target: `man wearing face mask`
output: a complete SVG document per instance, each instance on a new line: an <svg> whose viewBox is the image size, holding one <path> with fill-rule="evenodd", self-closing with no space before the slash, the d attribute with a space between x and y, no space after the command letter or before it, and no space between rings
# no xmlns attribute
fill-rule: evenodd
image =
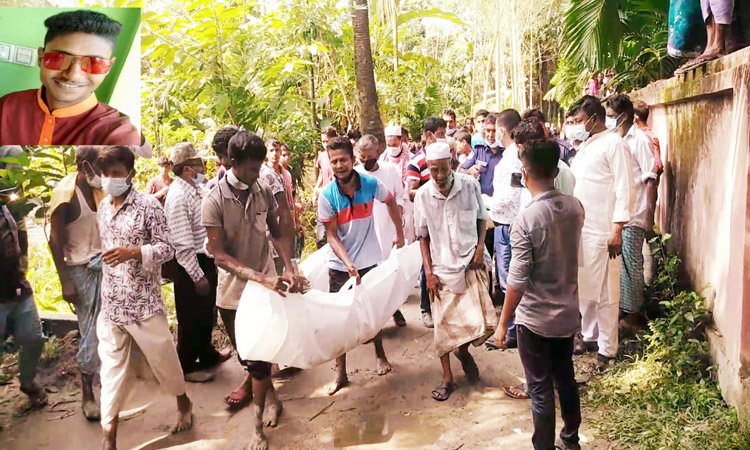
<svg viewBox="0 0 750 450"><path fill-rule="evenodd" d="M51 222L50 239L50 248L62 288L63 298L75 308L79 329L79 350L76 357L81 376L82 407L85 418L97 421L100 417L100 409L92 388L93 378L100 370L100 361L97 353L98 341L96 334L96 323L101 304L102 263L101 258L102 249L97 220L98 205L105 195L101 189L98 161L99 148L91 146L76 147L76 162L77 170L60 181L53 191L50 209Z"/></svg>
<svg viewBox="0 0 750 450"><path fill-rule="evenodd" d="M355 147L355 152L360 162L355 168L359 173L373 176L382 182L393 196L400 211L402 217L404 217L404 185L399 174L394 166L386 162L378 161L379 144L375 136L367 134L360 139ZM386 203L374 202L372 213L376 234L383 256L383 260L387 260L396 241L396 228L390 217ZM398 309L393 316L395 324L400 327L406 326L405 318Z"/></svg>
<svg viewBox="0 0 750 450"><path fill-rule="evenodd" d="M201 203L203 195L201 185L205 180L204 153L198 153L193 143L175 144L171 151L172 171L176 176L169 189L165 203L165 213L170 233L170 242L174 248L177 265L174 280L175 304L177 319L177 351L186 381L203 382L213 379L213 373L205 371L227 360L231 355L231 351L219 352L212 345L212 331L216 316L215 306L216 296L217 270L213 260L206 252L206 230L201 221Z"/></svg>
<svg viewBox="0 0 750 450"><path fill-rule="evenodd" d="M486 109L480 109L476 114L476 125L477 131L472 138L471 144L474 149L478 143L486 143L485 133L484 126L486 119L489 113Z"/></svg>
<svg viewBox="0 0 750 450"><path fill-rule="evenodd" d="M648 199L654 197L657 186L657 176L654 171L655 162L651 139L634 121L635 116L633 104L627 95L618 95L608 101L607 116L608 127L624 138L630 152L631 170L635 189L634 193L635 197L634 209L630 221L623 227L622 238L622 252L620 282L621 296L620 309L624 316L625 323L632 328L645 325L645 319L639 314L644 301L643 291L645 287L643 245L647 231L653 229L653 213Z"/></svg>
<svg viewBox="0 0 750 450"><path fill-rule="evenodd" d="M177 422L172 429L173 434L192 427L192 404L186 393L184 377L166 317L161 292L161 265L174 257L174 250L169 241L169 231L162 207L156 199L133 188L135 154L124 145L103 149L99 162L102 172L102 188L108 195L100 204L97 219L102 245L103 274L101 291L102 305L97 325L98 351L101 362L101 420L104 449L115 449L119 412L129 392L128 380L132 362L131 357L134 345L140 348L161 387L176 398L178 411Z"/></svg>
<svg viewBox="0 0 750 450"><path fill-rule="evenodd" d="M408 164L410 157L408 149L402 145L402 128L398 124L385 127L386 149L380 157L381 161L392 164L399 172L402 182L406 182Z"/></svg>
<svg viewBox="0 0 750 450"><path fill-rule="evenodd" d="M616 356L618 347L618 315L620 295L618 258L621 252L623 226L631 220L633 207L634 189L627 145L620 135L607 130L605 124L606 112L597 97L584 96L575 123L567 128L571 136L579 137L583 142L571 166L576 179L574 194L581 202L586 212L582 235L582 258L579 262L579 292L583 342L577 342L576 352L580 354L588 350L598 350L597 360L600 366L606 365Z"/></svg>

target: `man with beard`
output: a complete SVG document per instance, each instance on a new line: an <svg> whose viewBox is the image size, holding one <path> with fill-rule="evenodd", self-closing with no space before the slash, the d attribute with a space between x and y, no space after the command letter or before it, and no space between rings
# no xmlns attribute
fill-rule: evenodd
<svg viewBox="0 0 750 450"><path fill-rule="evenodd" d="M401 215L395 199L382 182L370 175L357 173L353 168L354 156L350 140L345 137L335 137L329 143L328 153L334 176L334 182L330 183L321 193L318 207L318 219L325 224L327 238L332 250L329 261L329 292L338 292L350 277L355 277L358 284L362 277L383 260L381 249L376 236L373 215L373 206L375 200L386 204L391 219L396 229L396 247L404 246L404 239ZM349 383L346 370L346 353L336 358L337 377L327 391L331 396ZM380 334L371 340L375 346L377 361L376 374L385 375L391 368L384 351Z"/></svg>

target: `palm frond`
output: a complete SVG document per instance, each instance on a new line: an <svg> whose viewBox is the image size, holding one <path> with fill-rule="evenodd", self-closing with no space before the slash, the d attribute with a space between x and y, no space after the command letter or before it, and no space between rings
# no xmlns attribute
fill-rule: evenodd
<svg viewBox="0 0 750 450"><path fill-rule="evenodd" d="M582 64L588 67L607 67L618 58L621 43L625 29L619 12L620 0L572 0L570 7L564 16L563 38L567 45L564 49L564 57L569 61Z"/></svg>

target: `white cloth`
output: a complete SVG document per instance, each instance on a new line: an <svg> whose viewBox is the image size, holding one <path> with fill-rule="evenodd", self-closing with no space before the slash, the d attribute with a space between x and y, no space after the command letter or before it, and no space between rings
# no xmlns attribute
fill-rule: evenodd
<svg viewBox="0 0 750 450"><path fill-rule="evenodd" d="M430 144L425 147L425 156L427 161L436 160L446 159L451 158L451 154L450 147L447 143L443 142L437 142Z"/></svg>
<svg viewBox="0 0 750 450"><path fill-rule="evenodd" d="M647 221L650 207L648 202L645 183L650 179L657 180L657 176L653 170L655 163L651 139L634 123L624 138L631 155L631 167L632 175L634 180L635 196L633 212L628 226L637 226L647 231L648 225Z"/></svg>
<svg viewBox="0 0 750 450"><path fill-rule="evenodd" d="M137 324L117 325L100 316L97 322L98 352L101 362L100 376L101 380L101 424L107 424L117 417L128 394L132 375L133 355L133 347L137 345L146 359L154 375L164 390L172 396L179 396L186 393L184 377L175 346L166 318L163 314L155 314Z"/></svg>
<svg viewBox="0 0 750 450"><path fill-rule="evenodd" d="M489 197L486 205L489 210L489 215L493 221L501 224L508 225L512 224L521 207L521 199L522 191L526 191L528 195L528 201L531 202L531 196L527 189L520 187L511 186L512 173L521 173L522 163L518 154L518 148L514 142L504 150L502 159L500 160L495 168L493 180L493 196Z"/></svg>
<svg viewBox="0 0 750 450"><path fill-rule="evenodd" d="M607 357L615 357L618 349L618 332L620 281L620 256L618 258L604 262L606 283L601 288L601 296L604 300L599 302L579 297L579 306L581 314L581 330L584 341L598 343L598 352ZM579 270L579 293L581 288L580 283L581 275Z"/></svg>
<svg viewBox="0 0 750 450"><path fill-rule="evenodd" d="M389 257L396 235L396 228L390 217L386 203L374 202L372 211L375 230L383 255L383 260ZM361 164L354 168L360 173L374 176L382 182L393 196L398 206L403 208L404 204L404 184L398 171L395 166L386 162L378 162L378 170L371 172L367 171Z"/></svg>
<svg viewBox="0 0 750 450"><path fill-rule="evenodd" d="M264 361L306 369L331 360L373 338L391 318L397 309L403 305L417 281L422 262L419 244L415 243L392 252L390 258L365 274L358 286L351 278L338 293L328 293L327 248L320 249L301 263L300 270L312 281L313 289L304 294L288 293L283 297L254 282L248 282L245 287L235 321L238 354L242 359Z"/></svg>
<svg viewBox="0 0 750 450"><path fill-rule="evenodd" d="M440 193L433 179L418 189L415 199L415 230L418 238L429 237L433 271L443 284L454 293L460 294L465 292L466 286L465 274L478 245L477 220L488 220L489 216L483 204L479 182L471 176L454 172L454 183L447 197Z"/></svg>
<svg viewBox="0 0 750 450"><path fill-rule="evenodd" d="M390 125L385 128L385 136L401 136L402 132L401 126L397 125Z"/></svg>

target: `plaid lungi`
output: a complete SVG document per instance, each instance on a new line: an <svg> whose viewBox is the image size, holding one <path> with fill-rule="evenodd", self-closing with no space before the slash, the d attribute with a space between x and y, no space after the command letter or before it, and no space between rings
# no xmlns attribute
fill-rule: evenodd
<svg viewBox="0 0 750 450"><path fill-rule="evenodd" d="M625 226L622 232L622 251L620 284L621 292L620 309L629 313L634 313L639 312L644 302L644 288L645 284L644 275L644 258L642 252L643 244L645 237L645 230L639 227L631 226Z"/></svg>
<svg viewBox="0 0 750 450"><path fill-rule="evenodd" d="M486 270L468 270L466 274L466 289L464 293L457 294L445 288L441 289L439 293L440 299L434 298L431 305L434 324L434 344L437 355L442 356L467 343L479 346L494 333L498 319L489 294L489 279Z"/></svg>

